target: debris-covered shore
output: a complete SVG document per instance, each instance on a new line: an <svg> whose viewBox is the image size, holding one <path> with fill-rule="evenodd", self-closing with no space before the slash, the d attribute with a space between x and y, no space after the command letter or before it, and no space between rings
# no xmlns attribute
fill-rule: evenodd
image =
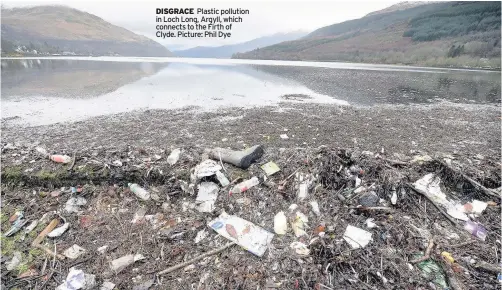
<svg viewBox="0 0 502 290"><path fill-rule="evenodd" d="M94 150L74 152L40 144L2 143L2 285L9 289L146 289L500 289L501 247L500 202L501 191L500 160L479 154L431 153L412 151L407 154L389 152L389 148L372 151L323 146L305 148L295 147L260 146L264 153L255 150L249 167L199 147L184 146L169 148L148 146L100 147ZM242 149L241 144L228 142L226 148ZM282 132L280 139L288 138L288 132Z"/></svg>

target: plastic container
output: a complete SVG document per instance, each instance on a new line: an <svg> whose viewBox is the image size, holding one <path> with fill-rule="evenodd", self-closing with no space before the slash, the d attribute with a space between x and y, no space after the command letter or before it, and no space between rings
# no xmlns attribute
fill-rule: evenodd
<svg viewBox="0 0 502 290"><path fill-rule="evenodd" d="M250 179L242 182L236 185L231 189L230 194L241 193L249 189L250 188L259 184L259 181L257 177L254 177Z"/></svg>
<svg viewBox="0 0 502 290"><path fill-rule="evenodd" d="M478 238L483 241L485 241L487 234L487 232L483 225L479 223L471 221L467 221L464 226L464 229L470 233L474 236Z"/></svg>
<svg viewBox="0 0 502 290"><path fill-rule="evenodd" d="M149 200L150 198L150 194L148 191L141 187L137 184L129 183L128 186L131 191L138 197L143 200Z"/></svg>
<svg viewBox="0 0 502 290"><path fill-rule="evenodd" d="M64 155L51 155L50 157L50 161L51 160L58 163L65 163L63 164L69 163L73 160L72 159L70 156Z"/></svg>

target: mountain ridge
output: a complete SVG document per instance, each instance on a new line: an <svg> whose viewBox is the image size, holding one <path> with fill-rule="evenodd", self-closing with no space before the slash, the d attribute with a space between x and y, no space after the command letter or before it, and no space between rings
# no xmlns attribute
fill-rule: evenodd
<svg viewBox="0 0 502 290"><path fill-rule="evenodd" d="M2 52L12 52L20 49L25 53L39 53L56 54L66 52L70 53L88 55L108 55L141 56L167 56L171 55L170 51L165 47L151 39L134 33L122 27L110 23L95 15L73 8L62 5L44 5L21 8L2 9L2 23L1 27L2 35Z"/></svg>
<svg viewBox="0 0 502 290"><path fill-rule="evenodd" d="M184 50L174 50L173 53L178 56L184 57L205 58L230 58L235 53L246 52L257 48L271 45L285 41L301 38L309 33L305 31L291 31L293 32L281 33L277 33L257 38L244 42L235 44L218 46L211 47L207 46L199 46Z"/></svg>
<svg viewBox="0 0 502 290"><path fill-rule="evenodd" d="M399 9L388 12L384 9L375 14L371 13L361 18L321 27L301 39L280 43L248 52L234 54L233 58L288 60L329 61L338 61L452 67L500 68L500 2L435 2L404 9Z"/></svg>

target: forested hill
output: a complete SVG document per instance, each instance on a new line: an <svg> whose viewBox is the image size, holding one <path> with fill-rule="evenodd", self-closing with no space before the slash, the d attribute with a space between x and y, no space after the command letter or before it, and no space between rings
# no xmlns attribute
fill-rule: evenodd
<svg viewBox="0 0 502 290"><path fill-rule="evenodd" d="M171 55L167 48L148 38L107 22L96 16L79 10L64 6L37 6L24 8L1 9L1 41L2 55L58 54L75 55L111 55L134 56L167 56Z"/></svg>
<svg viewBox="0 0 502 290"><path fill-rule="evenodd" d="M385 13L371 13L362 18L320 28L301 39L277 44L245 53L235 54L233 58L272 59L333 61L340 61L437 66L500 68L501 2L443 2L421 5Z"/></svg>

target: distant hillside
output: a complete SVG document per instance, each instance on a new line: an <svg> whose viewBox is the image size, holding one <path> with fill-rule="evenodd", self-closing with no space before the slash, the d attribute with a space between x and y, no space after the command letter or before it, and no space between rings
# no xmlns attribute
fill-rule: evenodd
<svg viewBox="0 0 502 290"><path fill-rule="evenodd" d="M273 35L257 38L250 41L232 45L227 45L215 47L207 47L201 46L185 50L173 51L175 55L183 57L204 58L229 58L236 53L250 51L259 48L279 43L284 41L295 40L307 35L307 32L299 31L287 33L278 33Z"/></svg>
<svg viewBox="0 0 502 290"><path fill-rule="evenodd" d="M33 54L34 49L38 54L111 55L136 56L167 56L171 54L165 47L150 39L109 23L94 15L64 6L35 6L37 7L24 8L2 9L1 13L2 19L1 29L2 47L2 54L12 53Z"/></svg>
<svg viewBox="0 0 502 290"><path fill-rule="evenodd" d="M500 68L500 60L501 46L500 42L501 2L443 2L414 6L402 10L403 5L395 7L388 12L371 13L362 18L331 25L316 30L300 40L285 42L244 53L235 54L233 58L333 61L341 61L436 66Z"/></svg>

